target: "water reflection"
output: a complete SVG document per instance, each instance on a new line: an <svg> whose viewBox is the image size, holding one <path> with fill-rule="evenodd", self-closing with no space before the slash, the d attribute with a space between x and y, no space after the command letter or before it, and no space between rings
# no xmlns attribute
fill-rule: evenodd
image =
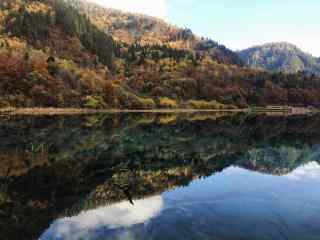
<svg viewBox="0 0 320 240"><path fill-rule="evenodd" d="M320 205L318 186L319 182L320 136L320 116L302 117L229 115L183 114L176 115L156 114L121 114L77 117L31 117L0 119L0 235L10 239L67 239L172 239L258 239L271 239L310 239L319 234L318 204Z"/></svg>
<svg viewBox="0 0 320 240"><path fill-rule="evenodd" d="M77 217L65 218L55 221L40 239L44 240L51 239L131 239L200 239L251 239L317 239L320 233L320 208L319 204L320 192L317 188L320 182L320 164L313 162L299 168L284 176L273 176L250 171L237 167L229 167L221 173L205 179L195 181L185 188L168 191L159 196L137 201L135 206L131 206L127 201L105 207L80 213ZM307 184L296 180L302 177L301 172L307 180L315 179Z"/></svg>
<svg viewBox="0 0 320 240"><path fill-rule="evenodd" d="M300 181L313 181L311 182L319 181L320 179L320 164L319 166L318 162L310 162L300 167L299 167L292 172L286 175L288 178Z"/></svg>
<svg viewBox="0 0 320 240"><path fill-rule="evenodd" d="M133 208L127 201L114 204L107 207L103 207L78 214L78 216L60 219L55 221L51 226L40 238L41 240L54 239L66 239L70 240L85 239L97 239L101 238L104 239L109 235L113 235L113 230L118 229L130 228L135 225L146 223L159 214L163 206L162 198L159 196L151 197L147 199L139 200L135 201L135 205Z"/></svg>

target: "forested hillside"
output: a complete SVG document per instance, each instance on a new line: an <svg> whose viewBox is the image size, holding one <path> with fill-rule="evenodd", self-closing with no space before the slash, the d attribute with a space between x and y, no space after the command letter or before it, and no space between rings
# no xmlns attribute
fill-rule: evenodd
<svg viewBox="0 0 320 240"><path fill-rule="evenodd" d="M197 52L197 54L201 56L208 55L212 58L222 63L235 64L242 65L242 61L237 54L228 49L224 46L210 39L201 38L195 35L190 29L182 28L168 24L164 20L148 16L123 12L118 10L103 8L98 5L77 0L68 0L69 3L81 12L87 15L92 22L100 29L112 35L114 39L120 43L130 44L137 43L143 46L150 45L164 45L172 48L183 49L188 49Z"/></svg>
<svg viewBox="0 0 320 240"><path fill-rule="evenodd" d="M256 68L260 68L272 71L290 73L296 73L300 71L303 71L309 74L320 74L320 67L319 60L309 54L304 52L295 46L291 44L283 42L284 43L272 43L254 47L244 50L239 53L243 61L247 64L251 66Z"/></svg>
<svg viewBox="0 0 320 240"><path fill-rule="evenodd" d="M144 16L124 13L73 0L68 1L60 0L3 0L0 4L0 107L64 107L144 109L161 108L209 108L213 109L243 107L250 105L285 104L304 106L309 105L320 106L320 79L313 75L277 73L271 73L261 70L255 70L244 66L237 54L212 40L199 38L187 29L181 29L167 24L161 20Z"/></svg>

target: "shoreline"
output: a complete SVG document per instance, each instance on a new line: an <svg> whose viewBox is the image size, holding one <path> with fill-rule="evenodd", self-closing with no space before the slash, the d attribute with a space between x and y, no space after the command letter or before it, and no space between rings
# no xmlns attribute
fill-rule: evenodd
<svg viewBox="0 0 320 240"><path fill-rule="evenodd" d="M149 109L143 110L139 109L133 110L135 109L93 109L71 108L4 108L0 109L0 115L59 115L73 115L106 114L129 113L164 113L162 114L171 113L232 113L249 112L249 109L190 109Z"/></svg>
<svg viewBox="0 0 320 240"><path fill-rule="evenodd" d="M318 111L311 111L306 108L293 108L291 112L287 111L273 111L269 109L260 109L259 111L255 111L253 108L235 109L144 109L146 110L140 109L96 109L74 108L53 108L47 107L49 108L0 108L0 116L16 116L14 115L31 116L41 115L45 116L64 115L82 115L105 114L110 114L133 113L150 113L169 114L192 113L243 113L254 114L261 115L259 114L276 115L286 115L290 116L297 115L307 115L311 114L318 113Z"/></svg>

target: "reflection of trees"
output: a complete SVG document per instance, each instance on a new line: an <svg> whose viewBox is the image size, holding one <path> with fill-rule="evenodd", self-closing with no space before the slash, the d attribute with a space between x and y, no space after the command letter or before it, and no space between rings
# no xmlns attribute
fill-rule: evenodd
<svg viewBox="0 0 320 240"><path fill-rule="evenodd" d="M317 146L320 142L319 117L292 117L288 119L280 117L184 114L171 116L149 114L145 115L125 114L123 115L102 115L86 117L20 118L0 121L0 159L2 166L0 173L1 190L0 195L0 230L13 239L19 239L23 236L32 238L45 228L52 219L61 214L73 214L83 209L88 209L126 199L135 199L154 195L178 186L186 186L195 178L208 176L234 164L250 169L275 174L283 174L291 171L304 162L318 159Z"/></svg>

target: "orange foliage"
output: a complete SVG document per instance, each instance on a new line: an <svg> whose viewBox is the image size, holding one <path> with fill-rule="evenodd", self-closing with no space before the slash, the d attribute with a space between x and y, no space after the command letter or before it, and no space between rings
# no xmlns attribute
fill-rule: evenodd
<svg viewBox="0 0 320 240"><path fill-rule="evenodd" d="M0 78L1 80L20 79L24 77L27 71L27 67L25 63L22 59L17 56L11 55L13 56L8 55L8 53L1 52L0 55Z"/></svg>

